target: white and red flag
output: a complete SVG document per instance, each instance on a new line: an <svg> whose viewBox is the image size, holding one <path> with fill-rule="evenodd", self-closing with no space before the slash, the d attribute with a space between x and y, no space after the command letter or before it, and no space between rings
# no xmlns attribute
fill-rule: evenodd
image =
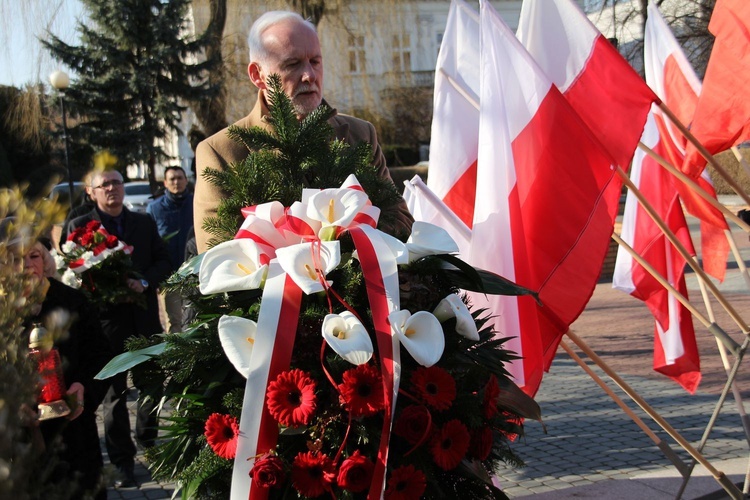
<svg viewBox="0 0 750 500"><path fill-rule="evenodd" d="M477 12L462 0L452 0L451 6L436 65L433 114L430 148L428 186L469 228L472 224L476 187L477 147L479 112L477 105L479 98L479 21Z"/></svg>
<svg viewBox="0 0 750 500"><path fill-rule="evenodd" d="M638 75L612 45L598 30L572 0L525 0L522 5L517 36L527 50L609 152L617 165L627 170L641 134L651 103L659 100ZM619 186L613 185L613 191L618 191Z"/></svg>
<svg viewBox="0 0 750 500"><path fill-rule="evenodd" d="M649 4L644 37L644 62L646 81L662 101L682 123L691 123L701 91L701 83L665 21L654 4ZM704 270L722 282L725 274L729 245L725 232L729 228L722 213L681 181L673 177L671 181L679 194L685 208L693 215L701 220L701 253ZM685 157L687 140L669 118L665 117L659 108L654 107L653 113L659 135L659 143L664 156L673 166L681 167ZM702 174L695 180L701 187L715 198L716 192L705 168Z"/></svg>
<svg viewBox="0 0 750 500"><path fill-rule="evenodd" d="M711 154L716 154L750 138L750 3L746 0L717 0L709 25L709 31L716 37L703 81L703 86L691 126L691 132ZM691 143L689 143L683 171L696 179L703 170L707 162Z"/></svg>
<svg viewBox="0 0 750 500"><path fill-rule="evenodd" d="M516 364L510 369L527 394L536 394L544 370L551 364L561 337L584 308L594 290L612 231L615 211L603 194L614 175L609 156L558 90L548 79L488 2L480 3L480 112L476 196L469 263L478 267L492 271L538 292L543 305L539 306L529 297L518 297L472 295L473 306L488 307L496 317L494 328L503 336L518 336L507 345L524 357L521 371Z"/></svg>
<svg viewBox="0 0 750 500"><path fill-rule="evenodd" d="M701 378L700 365L691 315L688 310L621 247L618 252L612 286L624 291L645 302L655 318L654 370L670 377L692 394L696 390ZM628 192L623 219L621 237L630 246L687 298L687 292L684 276L685 260L668 240L638 202L633 193ZM694 254L693 245L677 193L672 184L672 175L639 149L635 154L630 176L633 183L637 186L685 247ZM661 155L666 154L653 115L649 115L642 139L645 144Z"/></svg>

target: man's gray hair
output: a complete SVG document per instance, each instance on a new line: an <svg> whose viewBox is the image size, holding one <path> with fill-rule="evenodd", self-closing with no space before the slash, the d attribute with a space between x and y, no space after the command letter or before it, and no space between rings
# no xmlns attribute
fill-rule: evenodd
<svg viewBox="0 0 750 500"><path fill-rule="evenodd" d="M310 21L303 18L300 14L290 11L269 11L257 18L250 29L247 40L249 53L249 62L256 62L263 63L267 62L268 53L262 42L262 36L265 31L272 26L285 21L291 20L307 26L317 33L315 25Z"/></svg>

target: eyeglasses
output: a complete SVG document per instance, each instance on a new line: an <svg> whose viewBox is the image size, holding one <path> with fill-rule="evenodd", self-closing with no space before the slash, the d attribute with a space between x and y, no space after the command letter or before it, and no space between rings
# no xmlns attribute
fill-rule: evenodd
<svg viewBox="0 0 750 500"><path fill-rule="evenodd" d="M123 181L119 180L109 180L111 181L106 181L101 184L98 186L94 186L93 189L99 189L97 188L106 189L112 187L118 187L124 185Z"/></svg>

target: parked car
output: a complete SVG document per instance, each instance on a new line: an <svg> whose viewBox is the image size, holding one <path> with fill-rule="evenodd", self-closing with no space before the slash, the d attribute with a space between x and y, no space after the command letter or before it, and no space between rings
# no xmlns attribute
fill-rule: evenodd
<svg viewBox="0 0 750 500"><path fill-rule="evenodd" d="M134 181L132 182L125 182L124 187L125 192L124 199L124 204L130 211L145 213L148 205L153 199L151 189L149 183L146 181Z"/></svg>
<svg viewBox="0 0 750 500"><path fill-rule="evenodd" d="M70 209L70 190L68 181L54 185L47 196L47 198L55 200L59 204L67 209ZM73 207L80 205L85 195L85 182L75 181L73 184Z"/></svg>

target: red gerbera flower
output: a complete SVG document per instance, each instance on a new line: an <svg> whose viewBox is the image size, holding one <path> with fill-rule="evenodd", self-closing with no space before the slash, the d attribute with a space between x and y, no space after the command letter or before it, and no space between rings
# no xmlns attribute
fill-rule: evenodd
<svg viewBox="0 0 750 500"><path fill-rule="evenodd" d="M470 435L471 435L469 449L469 454L474 457L482 461L486 460L492 450L493 440L493 435L492 430L488 425L480 428L471 430Z"/></svg>
<svg viewBox="0 0 750 500"><path fill-rule="evenodd" d="M370 485L374 468L373 462L368 458L360 454L358 449L353 454L342 463L338 473L337 482L340 487L351 492L360 492L366 490Z"/></svg>
<svg viewBox="0 0 750 500"><path fill-rule="evenodd" d="M296 456L292 465L292 469L291 476L293 485L301 495L308 497L316 497L331 489L331 485L336 477L333 461L326 455L308 451L304 453L300 453Z"/></svg>
<svg viewBox="0 0 750 500"><path fill-rule="evenodd" d="M218 413L213 413L207 420L205 426L205 435L209 444L214 452L219 456L226 459L233 459L236 455L239 427L236 419L232 416Z"/></svg>
<svg viewBox="0 0 750 500"><path fill-rule="evenodd" d="M423 367L416 370L413 375L411 381L414 390L418 397L428 405L437 410L444 410L450 407L456 395L456 386L455 381L451 375L445 370L436 366L425 368Z"/></svg>
<svg viewBox="0 0 750 500"><path fill-rule="evenodd" d="M316 408L315 381L305 372L299 369L281 372L273 383L269 383L267 394L267 405L270 413L278 422L287 427L295 427L308 424Z"/></svg>
<svg viewBox="0 0 750 500"><path fill-rule="evenodd" d="M470 437L468 430L459 420L455 419L448 422L434 435L430 444L430 449L435 463L443 470L450 470L458 466L461 461L467 453L469 447Z"/></svg>
<svg viewBox="0 0 750 500"><path fill-rule="evenodd" d="M409 405L402 410L394 426L394 433L413 445L428 435L431 430L431 419L429 411L425 406L417 405Z"/></svg>
<svg viewBox="0 0 750 500"><path fill-rule="evenodd" d="M495 375L491 374L484 390L483 411L485 418L491 418L497 414L498 410L496 402L498 397L500 394L500 389L498 381Z"/></svg>
<svg viewBox="0 0 750 500"><path fill-rule="evenodd" d="M382 386L382 378L380 372L372 365L364 364L348 370L343 375L343 382L338 387L341 394L342 403L349 409L354 417L367 416L373 415L384 408L384 396Z"/></svg>
<svg viewBox="0 0 750 500"><path fill-rule="evenodd" d="M388 481L386 490L383 497L388 500L414 500L419 499L426 489L426 479L424 473L411 465L403 466L393 471Z"/></svg>

